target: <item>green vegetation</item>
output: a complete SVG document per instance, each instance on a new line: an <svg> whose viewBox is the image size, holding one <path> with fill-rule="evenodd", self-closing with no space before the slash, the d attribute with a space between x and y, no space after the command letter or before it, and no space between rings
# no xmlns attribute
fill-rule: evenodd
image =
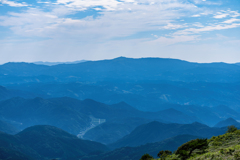
<svg viewBox="0 0 240 160"><path fill-rule="evenodd" d="M160 151L158 154L158 158L159 156L161 160L165 160L167 156L172 154L172 151L166 150L164 151Z"/></svg>
<svg viewBox="0 0 240 160"><path fill-rule="evenodd" d="M146 154L143 155L140 160L150 160L154 158L150 155L146 153Z"/></svg>
<svg viewBox="0 0 240 160"><path fill-rule="evenodd" d="M192 140L180 146L177 150L175 154L178 155L179 158L184 160L188 158L192 155L193 151L198 150L202 153L206 152L205 151L208 147L208 143L207 139L194 139L196 140Z"/></svg>
<svg viewBox="0 0 240 160"><path fill-rule="evenodd" d="M157 160L209 160L240 160L240 130L239 130L234 126L229 126L227 131L225 134L217 136L213 136L212 138L208 139L198 139L192 140L186 143L185 143L178 148L177 151L172 154L165 151L160 151L158 155L161 159L154 159ZM152 160L154 160L153 157Z"/></svg>
<svg viewBox="0 0 240 160"><path fill-rule="evenodd" d="M229 126L228 127L227 133L232 133L236 131L238 129L233 125Z"/></svg>

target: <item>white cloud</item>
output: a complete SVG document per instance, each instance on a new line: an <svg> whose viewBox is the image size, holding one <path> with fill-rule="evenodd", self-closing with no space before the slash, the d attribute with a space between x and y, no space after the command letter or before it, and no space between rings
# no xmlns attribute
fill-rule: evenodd
<svg viewBox="0 0 240 160"><path fill-rule="evenodd" d="M27 6L29 5L24 2L22 3L13 2L15 1L4 0L0 0L0 3L10 5L8 6L15 7L22 7Z"/></svg>
<svg viewBox="0 0 240 160"><path fill-rule="evenodd" d="M217 12L214 16L214 18L219 19L224 18L229 16L230 17L236 17L240 16L240 12L239 14L238 11L231 11L230 9L226 11L223 10L219 12Z"/></svg>
<svg viewBox="0 0 240 160"><path fill-rule="evenodd" d="M115 10L115 9L118 5L122 4L122 3L116 0L57 0L56 4L63 4L68 7L80 10L87 10L89 8L100 6L101 6L108 10ZM133 2L131 1L124 1L127 2Z"/></svg>
<svg viewBox="0 0 240 160"><path fill-rule="evenodd" d="M175 44L184 42L188 42L197 40L198 36L192 36L194 35L190 36L181 35L179 36L174 36L169 38L165 37L159 37L158 39L146 42L145 43L153 45L154 44L162 46L167 46Z"/></svg>
<svg viewBox="0 0 240 160"><path fill-rule="evenodd" d="M208 32L210 31L221 30L235 28L240 27L240 23L235 23L231 24L214 24L207 26L198 26L201 28L190 28L175 32L174 35L183 35L196 34L200 34L202 32Z"/></svg>
<svg viewBox="0 0 240 160"><path fill-rule="evenodd" d="M144 0L132 3L134 1L120 2L114 2L114 0L106 0L98 1L99 5L107 6L111 8L115 7L116 11L111 11L107 10L101 11L100 15L96 18L90 16L82 19L78 19L64 18L68 15L76 12L74 9L69 7L75 5L83 8L95 5L94 1L78 1L80 2L66 0L62 0L57 3L66 3L66 6L62 5L55 5L50 12L45 12L39 9L32 8L22 13L10 13L9 15L0 17L0 25L10 27L17 34L24 36L37 36L51 38L61 37L68 38L77 38L82 41L95 40L102 40L111 39L111 38L128 36L139 32L163 29L176 29L184 27L180 24L172 23L179 18L198 10L193 4L180 2L176 0L164 0L157 2L153 5L150 5L150 2ZM128 11L130 7L132 11Z"/></svg>
<svg viewBox="0 0 240 160"><path fill-rule="evenodd" d="M205 0L192 0L195 4L199 4L212 5L220 5L223 3L219 2L214 2L207 0L209 1Z"/></svg>
<svg viewBox="0 0 240 160"><path fill-rule="evenodd" d="M200 17L202 15L198 14L196 15L191 16L193 17Z"/></svg>
<svg viewBox="0 0 240 160"><path fill-rule="evenodd" d="M228 16L230 14L224 13L220 13L216 15L213 17L219 19L220 18L224 18Z"/></svg>
<svg viewBox="0 0 240 160"><path fill-rule="evenodd" d="M204 25L202 23L198 22L191 24L196 27L204 27Z"/></svg>
<svg viewBox="0 0 240 160"><path fill-rule="evenodd" d="M229 19L223 22L223 23L227 23L230 24L228 23L240 22L240 19L232 18L233 19Z"/></svg>
<svg viewBox="0 0 240 160"><path fill-rule="evenodd" d="M183 28L187 27L187 24L181 24L183 25L177 24L168 23L167 25L160 28L161 29L173 30L181 28Z"/></svg>
<svg viewBox="0 0 240 160"><path fill-rule="evenodd" d="M200 33L233 28L240 27L238 18L239 12L230 10L215 12L211 9L201 5L196 5L197 1L194 3L184 0L109 0L57 0L56 3L38 1L46 8L42 9L40 7L28 8L25 11L16 13L10 12L4 16L0 16L0 26L4 26L11 29L15 36L29 38L30 40L21 44L15 41L9 42L8 41L0 42L0 53L11 53L8 58L12 58L16 50L24 52L24 55L20 55L16 58L26 57L37 60L47 60L51 59L52 61L84 59L94 59L113 58L117 56L127 56L136 57L143 56L149 53L149 56L156 56L176 58L184 57L188 60L197 59L193 57L187 59L187 53L194 51L201 53L198 49L206 53L202 60L209 54L213 52L213 50L208 51L201 48L206 46L210 47L212 45L196 45L190 49L193 45L187 46L203 40ZM82 18L78 18L76 14L87 13L87 9L95 9L97 16L89 16ZM148 34L149 38L140 39L138 35L142 33L153 33L152 36ZM228 50L221 45L215 52ZM42 37L38 42L28 42L32 39ZM232 53L237 53L238 45L233 44L235 49ZM57 60L55 52L61 54ZM135 37L129 41L129 36ZM202 5L209 1L202 1ZM24 49L29 47L25 54ZM218 45L213 46L218 48Z"/></svg>

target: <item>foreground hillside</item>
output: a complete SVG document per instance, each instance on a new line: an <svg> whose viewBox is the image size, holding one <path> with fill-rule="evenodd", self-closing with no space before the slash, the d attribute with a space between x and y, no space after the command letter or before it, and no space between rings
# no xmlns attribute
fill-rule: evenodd
<svg viewBox="0 0 240 160"><path fill-rule="evenodd" d="M227 133L218 136L214 136L211 138L207 140L201 139L192 140L186 143L185 143L181 146L171 155L165 155L165 156L160 158L160 159L173 160L181 159L182 160L231 160L239 160L240 158L240 130L238 130L233 126L228 129ZM201 142L205 141L206 146ZM153 160L153 158L148 158L148 160ZM143 155L141 160L145 159ZM146 157L150 157L149 155L145 156ZM156 157L156 154L152 156Z"/></svg>
<svg viewBox="0 0 240 160"><path fill-rule="evenodd" d="M215 137L214 136L210 139L208 140L209 142L209 148L206 153L205 153L201 155L194 155L196 156L189 159L193 159L201 160L214 159L222 159L235 160L239 160L240 158L240 130L238 130L232 133L226 133L226 134Z"/></svg>

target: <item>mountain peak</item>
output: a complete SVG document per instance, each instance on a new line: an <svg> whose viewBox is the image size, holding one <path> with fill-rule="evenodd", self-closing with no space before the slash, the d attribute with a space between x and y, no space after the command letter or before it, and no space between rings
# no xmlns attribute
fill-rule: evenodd
<svg viewBox="0 0 240 160"><path fill-rule="evenodd" d="M76 136L72 135L69 133L59 128L53 126L47 125L34 125L36 126L32 126L25 129L17 134L18 136L31 137L32 133L33 134L36 136L42 136L42 135L50 137L58 137L73 138L77 138Z"/></svg>
<svg viewBox="0 0 240 160"><path fill-rule="evenodd" d="M217 123L214 127L220 127L218 128L230 126L233 125L237 127L240 127L240 123L235 120L236 119L230 118L228 118L224 120Z"/></svg>

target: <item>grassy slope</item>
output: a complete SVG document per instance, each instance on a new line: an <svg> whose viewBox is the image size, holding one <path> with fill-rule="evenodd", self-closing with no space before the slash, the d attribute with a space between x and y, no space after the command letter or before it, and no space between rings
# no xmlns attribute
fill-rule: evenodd
<svg viewBox="0 0 240 160"><path fill-rule="evenodd" d="M208 140L209 144L209 147L204 154L200 154L196 152L194 153L193 154L188 160L240 160L240 130L238 130L232 133L226 133L222 135L216 136L217 137L214 136ZM181 159L174 154L166 158L166 160L171 160L176 159L174 160ZM161 159L156 159L159 160Z"/></svg>

